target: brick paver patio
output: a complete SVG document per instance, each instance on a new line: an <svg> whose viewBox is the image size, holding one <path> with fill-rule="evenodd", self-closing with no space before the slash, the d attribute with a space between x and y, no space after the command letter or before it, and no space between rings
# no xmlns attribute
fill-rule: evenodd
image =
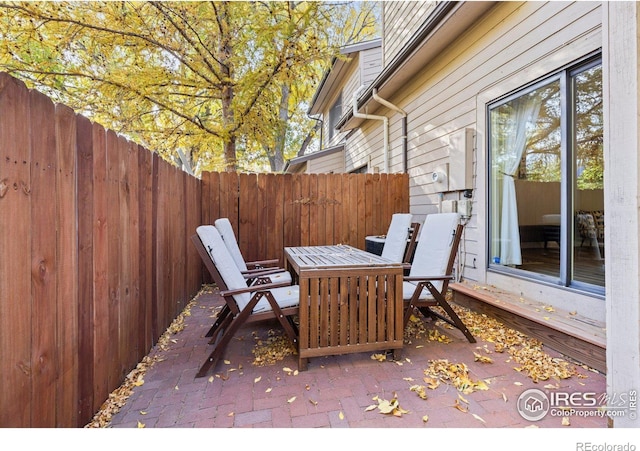
<svg viewBox="0 0 640 451"><path fill-rule="evenodd" d="M194 376L211 349L204 335L212 323L213 312L223 301L215 292L204 292L195 298L184 321L184 329L172 336L165 350L153 349L150 356L158 359L146 372L143 384L135 388L126 403L112 419L109 427L116 428L454 428L607 428L607 418L570 416L564 426L562 416L547 415L541 421L531 422L521 416L516 407L518 396L527 389L536 388L548 393L552 391L605 393L605 375L577 366L581 376L535 383L524 374L513 369L517 366L507 353L490 353L493 363L475 362L474 353L493 348L491 342L468 343L458 330L440 329L453 340L448 343L433 341L426 337L414 340L403 349L402 362L380 361L371 358L371 352L310 359L308 371L297 372L297 356L290 355L275 363L263 366L254 365L255 336L266 340L270 328L279 329L277 322L246 326L240 330L226 351L224 362L202 379ZM452 363L466 363L471 379L487 381L488 390L462 394L454 386L443 383L436 389L426 389L427 399L422 399L410 386L426 384L424 371L433 359L447 359ZM400 417L383 413L376 407L368 411L368 406L377 405L375 398L390 400L395 396L404 412ZM544 388L551 383L555 388Z"/></svg>

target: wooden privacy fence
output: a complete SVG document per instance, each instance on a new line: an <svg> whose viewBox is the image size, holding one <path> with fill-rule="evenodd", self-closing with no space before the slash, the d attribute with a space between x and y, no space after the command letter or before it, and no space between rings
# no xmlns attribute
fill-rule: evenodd
<svg viewBox="0 0 640 451"><path fill-rule="evenodd" d="M51 101L10 76L0 73L0 379L0 427L81 427L88 423L109 395L150 350L160 336L202 286L202 263L189 239L198 225L226 216L232 221L246 259L283 258L284 246L344 243L363 248L365 235L386 233L392 213L409 211L407 175L296 175L205 173L201 181L162 161L157 155Z"/></svg>
<svg viewBox="0 0 640 451"><path fill-rule="evenodd" d="M284 264L284 247L338 244L345 244L364 249L366 236L386 233L393 213L409 211L409 183L407 174L263 174L203 173L202 178L202 218L204 223L212 224L219 217L228 217L233 225L245 260L277 258Z"/></svg>
<svg viewBox="0 0 640 451"><path fill-rule="evenodd" d="M0 74L0 373L0 427L76 427L86 425L113 389L117 388L201 286L200 260L187 239L200 221L200 181L160 160L157 156L60 105L54 105L49 99L5 74Z"/></svg>

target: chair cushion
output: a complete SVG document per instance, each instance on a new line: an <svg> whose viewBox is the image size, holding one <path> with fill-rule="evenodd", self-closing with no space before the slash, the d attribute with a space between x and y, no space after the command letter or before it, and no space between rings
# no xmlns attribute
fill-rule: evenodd
<svg viewBox="0 0 640 451"><path fill-rule="evenodd" d="M238 245L232 226L228 218L220 218L215 221L214 225L220 234L232 257L241 271L247 271L247 267Z"/></svg>
<svg viewBox="0 0 640 451"><path fill-rule="evenodd" d="M412 215L410 214L397 213L392 215L392 219L387 233L383 249L381 256L395 262L401 262L403 261L410 229L411 225Z"/></svg>
<svg viewBox="0 0 640 451"><path fill-rule="evenodd" d="M431 214L427 216L423 225L420 230L420 234L414 257L409 274L410 277L433 276L438 276L445 275L456 228L459 221L459 213L439 213L437 214ZM413 293L413 291L404 290L404 298L409 299ZM442 286L442 281L438 281L433 284L439 291Z"/></svg>
<svg viewBox="0 0 640 451"><path fill-rule="evenodd" d="M233 289L246 288L247 284L246 280L243 276L229 252L218 231L213 225L205 225L197 227L196 231L222 278L227 286L227 289ZM240 309L244 308L250 300L250 293L243 293L233 296Z"/></svg>
<svg viewBox="0 0 640 451"><path fill-rule="evenodd" d="M274 296L278 305L282 308L294 307L299 304L299 286L293 285L294 286L280 287L269 290ZM262 297L255 307L252 313L258 313L272 310L271 306L266 298Z"/></svg>
<svg viewBox="0 0 640 451"><path fill-rule="evenodd" d="M408 281L403 281L403 297L405 301L411 299L417 287L416 283ZM418 299L420 300L433 299L433 297L428 289L423 289Z"/></svg>

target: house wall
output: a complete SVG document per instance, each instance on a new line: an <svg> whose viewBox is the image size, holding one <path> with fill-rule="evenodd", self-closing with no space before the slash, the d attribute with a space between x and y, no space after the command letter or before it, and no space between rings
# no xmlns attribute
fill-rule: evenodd
<svg viewBox="0 0 640 451"><path fill-rule="evenodd" d="M341 173L345 172L344 167L344 156L343 152L336 152L329 155L312 159L307 162L307 166L306 173L313 173L317 174L324 173Z"/></svg>
<svg viewBox="0 0 640 451"><path fill-rule="evenodd" d="M410 177L411 212L421 221L427 213L438 212L441 200L462 198L462 191L440 193L430 178L436 167L450 161L450 138L466 128L475 130L472 170L473 178L472 216L467 225L462 250L462 274L465 279L507 288L511 291L526 293L545 302L554 298L558 307L600 319L604 318L604 303L602 299L576 292L487 271L486 239L486 176L487 158L485 141L486 107L488 103L602 47L601 25L602 17L601 4L597 2L498 2L495 6L434 59L426 62L422 71L392 97L387 99L408 113L408 169ZM347 168L368 158L375 164L382 161L382 125L377 121L368 121L350 136L347 145ZM391 161L401 161L400 115L380 109L376 114L386 114L390 119ZM392 23L384 29L393 31L386 42L395 42L400 31L395 32L400 12L408 17L421 16L422 12L411 14L410 5L402 6L392 2L383 16ZM397 50L385 49L385 60Z"/></svg>
<svg viewBox="0 0 640 451"><path fill-rule="evenodd" d="M384 51L383 60L384 65L388 64L398 53L424 22L435 7L438 2L434 1L393 1L384 3L383 20L383 47Z"/></svg>
<svg viewBox="0 0 640 451"><path fill-rule="evenodd" d="M360 53L360 62L361 84L367 86L378 76L381 70L382 58L382 51L380 46L372 49L367 50Z"/></svg>

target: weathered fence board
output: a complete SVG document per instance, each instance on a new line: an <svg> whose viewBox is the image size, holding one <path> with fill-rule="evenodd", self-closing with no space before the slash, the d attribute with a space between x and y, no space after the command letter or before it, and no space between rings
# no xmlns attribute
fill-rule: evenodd
<svg viewBox="0 0 640 451"><path fill-rule="evenodd" d="M408 176L403 174L261 174L203 173L202 178L202 218L205 223L211 224L220 217L228 217L232 224L241 250L246 260L255 260L276 258L284 265L283 248L289 246L307 246L333 244L347 244L364 249L366 236L386 233L392 214L398 212L407 212L409 208L408 187ZM235 196L236 206L231 204Z"/></svg>

